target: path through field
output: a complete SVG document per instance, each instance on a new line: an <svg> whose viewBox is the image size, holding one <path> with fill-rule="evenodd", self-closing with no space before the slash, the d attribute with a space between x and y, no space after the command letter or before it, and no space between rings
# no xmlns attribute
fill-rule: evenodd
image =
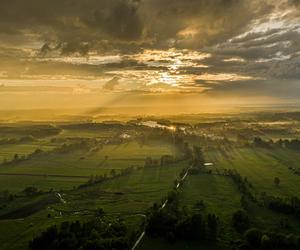
<svg viewBox="0 0 300 250"><path fill-rule="evenodd" d="M132 250L135 250L138 246L144 237L145 235L145 230L144 230L139 237L132 248ZM180 185L180 183L181 183L185 180L188 175L189 170L193 167L191 165L186 171L184 175L180 180L180 181L176 186L176 190L179 189ZM160 208L160 209L164 209L168 202L168 199L166 199Z"/></svg>

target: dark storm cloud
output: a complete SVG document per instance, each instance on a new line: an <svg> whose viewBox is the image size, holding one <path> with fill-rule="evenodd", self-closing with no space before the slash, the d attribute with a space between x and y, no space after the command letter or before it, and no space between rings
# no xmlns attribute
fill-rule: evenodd
<svg viewBox="0 0 300 250"><path fill-rule="evenodd" d="M294 6L299 7L300 5L300 0L289 0L289 3Z"/></svg>
<svg viewBox="0 0 300 250"><path fill-rule="evenodd" d="M144 8L141 8L145 13L150 10L152 18L147 18L147 32L150 37L155 37L155 42L160 46L172 45L181 48L188 48L199 49L206 45L216 44L234 36L247 29L249 22L258 16L269 12L272 6L264 3L257 4L253 1L243 0L193 0L182 1L178 0L167 0L163 1L155 0L144 0Z"/></svg>
<svg viewBox="0 0 300 250"><path fill-rule="evenodd" d="M100 9L95 10L92 20L88 23L92 25L97 29L101 29L108 34L113 37L118 38L121 40L135 40L140 38L142 34L143 28L139 14L137 12L137 6L132 3L123 1L125 2L118 2L117 4L107 11L99 10Z"/></svg>
<svg viewBox="0 0 300 250"><path fill-rule="evenodd" d="M112 82L108 82L106 90L113 90L118 83L114 71L151 71L170 72L170 64L174 63L171 58L142 62L133 56L142 53L144 49L160 50L165 51L170 48L183 49L209 53L210 57L204 59L190 58L184 59L189 64L179 67L176 74L196 77L203 74L233 74L252 77L252 80L240 81L235 84L219 81L217 85L211 85L202 80L201 84L207 86L211 92L242 92L253 93L271 88L274 81L274 89L270 94L284 93L288 94L294 91L283 91L284 87L280 80L288 80L293 83L286 88L299 90L295 81L299 80L300 30L299 26L300 14L300 0L294 0L131 0L0 0L0 77L17 78L47 75L53 76L66 75L80 78L89 77L112 76ZM103 56L119 54L123 58L119 61L95 65L83 61L77 64L71 61L57 60L79 55L88 58L91 53ZM209 68L198 66L204 64Z"/></svg>
<svg viewBox="0 0 300 250"><path fill-rule="evenodd" d="M18 0L4 0L0 2L0 33L5 34L23 34L24 36L29 33L33 33L39 36L39 40L44 42L57 44L53 47L61 48L63 53L72 53L77 50L83 54L92 47L98 45L100 46L108 42L107 49L111 48L111 43L118 45L119 40L130 42L140 38L143 28L137 10L138 5L136 1L124 0L89 0L85 1L73 0L30 0L26 1Z"/></svg>
<svg viewBox="0 0 300 250"><path fill-rule="evenodd" d="M61 48L65 53L72 53L77 50L81 53L93 48L105 48L109 50L118 49L138 48L142 46L157 47L175 46L180 47L197 48L222 41L246 29L248 23L254 18L270 11L271 6L262 2L254 5L255 1L245 0L163 0L134 0L88 0L84 1L76 0L1 0L0 5L0 32L7 34L24 34L33 33L39 36L40 40L60 44L57 48ZM189 37L189 32L197 32L195 36Z"/></svg>

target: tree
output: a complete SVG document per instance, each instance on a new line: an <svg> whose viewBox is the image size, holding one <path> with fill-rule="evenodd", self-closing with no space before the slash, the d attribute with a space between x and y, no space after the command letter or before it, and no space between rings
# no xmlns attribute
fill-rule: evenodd
<svg viewBox="0 0 300 250"><path fill-rule="evenodd" d="M186 217L177 224L176 229L176 236L184 240L198 240L205 239L206 235L205 221L202 218L201 214L199 213Z"/></svg>
<svg viewBox="0 0 300 250"><path fill-rule="evenodd" d="M203 151L202 153L202 148L197 146L194 146L193 149L193 166L195 167L199 167L199 168L203 166L205 162L204 160Z"/></svg>
<svg viewBox="0 0 300 250"><path fill-rule="evenodd" d="M247 229L249 228L249 223L250 225L249 218L246 212L242 210L239 210L235 212L232 217L232 222L233 226L237 231L241 233Z"/></svg>
<svg viewBox="0 0 300 250"><path fill-rule="evenodd" d="M204 210L205 208L205 204L203 200L200 200L196 202L194 206L194 208L200 210Z"/></svg>
<svg viewBox="0 0 300 250"><path fill-rule="evenodd" d="M214 240L216 239L217 235L218 218L217 217L215 214L208 214L207 221L208 235L209 239Z"/></svg>
<svg viewBox="0 0 300 250"><path fill-rule="evenodd" d="M272 242L269 236L267 235L263 235L261 239L261 249L267 250L272 249Z"/></svg>
<svg viewBox="0 0 300 250"><path fill-rule="evenodd" d="M240 202L242 207L246 210L248 210L249 206L246 196L247 195L242 195Z"/></svg>
<svg viewBox="0 0 300 250"><path fill-rule="evenodd" d="M183 151L184 157L185 159L189 159L192 158L192 152L191 148L190 148L188 143L184 143L183 147Z"/></svg>
<svg viewBox="0 0 300 250"><path fill-rule="evenodd" d="M174 233L175 227L177 223L177 219L176 216L167 209L156 209L151 212L151 213L148 220L146 228L146 233L151 237L166 237L172 233Z"/></svg>
<svg viewBox="0 0 300 250"><path fill-rule="evenodd" d="M294 209L300 209L300 199L298 197L294 196L292 197L291 198L291 205L292 205Z"/></svg>
<svg viewBox="0 0 300 250"><path fill-rule="evenodd" d="M245 238L248 244L249 245L255 249L258 249L260 247L262 235L262 232L257 229L254 228L252 229L247 230L245 234Z"/></svg>
<svg viewBox="0 0 300 250"><path fill-rule="evenodd" d="M95 212L95 216L98 217L102 217L104 214L104 210L102 208L98 208Z"/></svg>
<svg viewBox="0 0 300 250"><path fill-rule="evenodd" d="M275 177L274 180L274 184L277 186L279 186L280 182L280 179L277 177Z"/></svg>
<svg viewBox="0 0 300 250"><path fill-rule="evenodd" d="M135 234L135 232L131 232L121 220L115 220L102 218L101 220L93 220L85 222L82 225L79 221L73 222L64 222L58 226L52 226L35 238L29 243L29 248L32 250L66 250L83 249L81 250L110 249L121 250L128 249L132 246L134 238L129 236Z"/></svg>
<svg viewBox="0 0 300 250"><path fill-rule="evenodd" d="M117 176L116 175L116 171L117 170L113 169L110 171L110 175L113 177Z"/></svg>
<svg viewBox="0 0 300 250"><path fill-rule="evenodd" d="M263 140L259 137L255 137L257 138L254 138L253 142L254 146L259 147L263 147L267 148L271 145L269 143Z"/></svg>
<svg viewBox="0 0 300 250"><path fill-rule="evenodd" d="M38 189L35 187L27 187L22 191L28 196L34 195L38 193Z"/></svg>

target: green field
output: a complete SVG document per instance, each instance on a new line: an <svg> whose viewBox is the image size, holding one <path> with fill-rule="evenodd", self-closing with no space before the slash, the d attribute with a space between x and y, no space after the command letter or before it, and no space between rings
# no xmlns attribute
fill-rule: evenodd
<svg viewBox="0 0 300 250"><path fill-rule="evenodd" d="M201 148L204 162L209 162L213 164L202 168L200 172L188 175L178 190L178 205L180 210L188 214L200 213L205 219L209 213L218 216L218 234L216 242L180 240L171 243L161 237L151 238L146 235L137 249L196 249L230 249L232 242L243 240L243 234L235 229L232 224L232 216L237 210L244 209L249 217L249 226L263 230L300 235L300 222L295 215L272 210L262 203L261 193L281 197L286 201L292 196L299 196L300 190L299 176L294 173L299 168L300 152L271 142L267 147L256 146L247 135L255 131L255 136L259 136L263 139L274 133L280 138L297 138L296 128L280 130L281 123L274 125L274 131L269 123L264 128L255 115L242 118L231 116L192 116L181 117L173 117L177 125L171 121L164 123L186 129L180 131L152 128L137 125L134 120L129 123L113 123L108 125L103 123L40 125L20 124L0 126L0 142L0 162L6 159L6 163L0 164L0 250L27 250L28 242L50 226L66 221L79 221L95 220L96 212L103 209L108 218L121 218L137 232L141 232L143 223L148 221L150 210L154 203L163 204L169 192L175 188L175 183L194 162L197 157L197 146ZM248 207L242 206L241 199L243 193L232 177L225 174L224 169L234 169L252 185L251 192L257 200L248 202ZM166 164L160 164L161 156L175 156ZM27 187L37 188L34 194L25 193ZM155 163L145 166L145 160L150 157ZM205 204L201 209L195 205L201 201ZM275 185L274 177L281 179L279 185ZM265 134L256 129L265 128ZM182 156L189 156L182 161ZM248 127L247 120L251 121Z"/></svg>
<svg viewBox="0 0 300 250"><path fill-rule="evenodd" d="M63 198L66 202L65 204L61 203L54 204L47 208L24 219L18 220L0 220L0 229L12 228L13 232L8 233L0 233L0 242L5 250L22 249L17 247L25 245L27 240L31 238L34 233L46 228L51 224L66 220L83 219L87 219L93 216L96 209L103 208L108 214L115 215L132 216L145 220L139 214L144 212L148 208L155 202L160 202L166 195L168 191L172 188L173 182L178 176L182 168L187 166L187 162L183 162L169 166L148 168L139 170L128 176L121 177L99 184L73 191L68 191L61 193ZM33 199L29 201L24 198L20 198L7 205L0 213L0 216L8 211L12 211L29 204L35 204L39 198ZM47 218L48 213L52 214L51 219Z"/></svg>
<svg viewBox="0 0 300 250"><path fill-rule="evenodd" d="M300 183L297 176L291 173L288 166L297 166L297 160L300 154L286 149L271 150L258 148L237 148L226 151L207 151L206 158L210 162L214 163L213 167L207 168L213 170L213 174L189 175L180 191L180 205L189 210L198 210L195 206L197 202L203 201L205 205L203 214L214 213L220 218L219 235L219 242L228 242L232 240L238 240L241 236L231 227L232 214L238 210L243 209L240 202L241 194L236 185L230 177L215 174L215 169L219 169L220 174L222 169L236 169L241 175L246 177L253 185L257 196L260 192L287 197L299 194ZM275 212L252 203L247 211L251 222L251 226L264 230L280 231L287 234L292 232L296 234L300 234L300 221L291 216ZM138 249L151 249L154 247L160 249L230 249L230 246L208 245L202 242L182 242L170 243L160 238L154 239L146 237L142 242ZM283 184L276 188L273 182L274 176L279 176ZM288 221L288 228L284 229L280 226L280 221Z"/></svg>
<svg viewBox="0 0 300 250"><path fill-rule="evenodd" d="M32 153L37 149L41 149L45 151L48 151L54 148L54 146L50 144L42 143L34 142L36 143L16 144L0 145L0 163L4 161L4 159L9 160L13 159L14 155L17 154L20 156L25 156Z"/></svg>
<svg viewBox="0 0 300 250"><path fill-rule="evenodd" d="M181 170L187 166L187 162L182 162L162 167L146 168L136 171L128 176L124 176L107 182L80 190L69 193L71 194L66 193L64 197L68 202L68 207L64 209L72 209L79 210L88 208L93 209L101 207L109 213L142 213L155 202L160 202L172 188L174 180L178 177Z"/></svg>
<svg viewBox="0 0 300 250"><path fill-rule="evenodd" d="M210 212L218 214L219 217L228 222L231 218L232 213L240 208L240 193L234 185L233 181L227 177L215 175L203 174L201 175L197 175L189 176L182 189L181 195L182 199L182 205L186 206L190 209L193 209L197 201L203 200L206 208Z"/></svg>
<svg viewBox="0 0 300 250"><path fill-rule="evenodd" d="M222 235L222 239L238 239L237 233L232 230L230 225L231 223L231 217L234 212L241 208L240 201L241 196L231 179L223 176L205 174L193 175L188 177L180 190L180 202L181 206L190 211L197 210L195 206L198 201L203 201L205 205L203 209L203 214L214 213L218 215L220 222L220 234ZM220 249L220 246L208 244L201 242L183 242L181 241L171 244L164 240L160 239L151 239L146 237L143 241L138 249L150 249L154 247L157 249L179 249Z"/></svg>
<svg viewBox="0 0 300 250"><path fill-rule="evenodd" d="M0 166L0 186L0 190L6 190L19 191L29 185L33 185L43 190L48 190L52 188L56 190L64 189L68 189L81 183L86 182L91 175L96 175L109 174L112 169L118 170L130 167L143 167L146 157L150 156L158 160L162 155L175 153L172 145L166 144L160 144L156 143L147 145L139 145L137 142L133 141L125 144L115 145L107 145L92 152L89 148L77 150L69 153L62 153L50 152L46 154L38 155L31 159L13 164ZM16 174L16 176L1 175L2 173L9 174ZM31 176L35 174L43 176ZM24 175L20 178L19 174Z"/></svg>
<svg viewBox="0 0 300 250"><path fill-rule="evenodd" d="M290 196L300 194L300 187L299 176L292 173L288 168L298 166L296 162L300 160L300 153L295 152L287 149L272 149L272 150L261 148L253 148L245 147L243 148L235 148L224 152L215 150L207 152L206 157L208 161L213 162L215 167L219 169L236 169L242 176L247 177L250 182L254 185L255 191L259 194L262 192L266 192L269 194L279 196ZM277 188L274 184L274 177L279 177L281 181Z"/></svg>

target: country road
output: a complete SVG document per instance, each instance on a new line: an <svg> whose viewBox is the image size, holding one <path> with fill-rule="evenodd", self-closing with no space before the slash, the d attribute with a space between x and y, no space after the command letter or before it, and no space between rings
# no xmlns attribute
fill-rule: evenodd
<svg viewBox="0 0 300 250"><path fill-rule="evenodd" d="M60 199L61 203L66 204L67 203L66 200L63 199L61 194L59 193L57 193L58 198Z"/></svg>
<svg viewBox="0 0 300 250"><path fill-rule="evenodd" d="M144 230L139 237L135 243L131 250L135 250L138 246L144 237L145 235L145 230ZM176 190L180 187L180 183L185 180L188 175L189 170L193 167L191 165L187 170L184 175L180 180L180 181L176 186ZM164 209L168 202L168 199L166 199L160 208L160 209Z"/></svg>

